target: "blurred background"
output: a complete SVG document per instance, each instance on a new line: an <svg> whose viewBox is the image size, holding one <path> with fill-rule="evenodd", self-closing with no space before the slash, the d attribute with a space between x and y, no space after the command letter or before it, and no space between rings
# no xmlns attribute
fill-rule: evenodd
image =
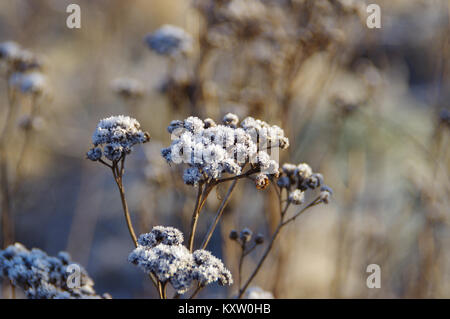
<svg viewBox="0 0 450 319"><path fill-rule="evenodd" d="M38 56L46 82L45 92L36 99L21 93L16 97L20 109L12 121L6 157L10 164L6 174L16 179L15 164L20 160L20 180L10 208L14 226L14 241L45 250L51 256L64 249L91 274L97 293L109 292L113 298L143 298L158 297L146 275L126 261L133 247L124 221L119 195L110 170L84 158L91 145L91 136L100 118L121 114L134 116L152 136L151 142L137 148L128 159L124 185L137 233L149 232L154 225L172 225L187 233L197 190L182 183L180 168L166 165L159 152L171 142L166 129L171 120L194 115L219 121L228 112L257 118L282 126L290 140L290 148L281 154L280 163L309 163L335 191L330 205L315 207L284 230L254 283L278 298L450 298L449 166L449 22L450 2L445 0L328 1L296 0L128 0L76 0L81 8L81 30L66 27L66 6L75 1L53 0L1 0L0 5L0 42L13 41ZM278 220L273 191L256 189L251 181L241 181L208 248L236 274L239 248L228 237L229 230L248 227L269 237ZM193 49L184 55L163 56L149 50L143 38L165 24L177 25L193 36ZM204 234L227 188L211 195L200 218L199 232ZM368 2L381 5L381 29L369 29L366 25ZM0 88L0 124L6 123L8 74L2 69ZM378 264L381 269L381 289L367 289L368 264ZM198 297L231 297L237 289L214 286L203 290ZM21 118L28 113L31 103L39 103L39 125L24 126ZM248 276L264 249L256 249L245 262L244 273Z"/></svg>

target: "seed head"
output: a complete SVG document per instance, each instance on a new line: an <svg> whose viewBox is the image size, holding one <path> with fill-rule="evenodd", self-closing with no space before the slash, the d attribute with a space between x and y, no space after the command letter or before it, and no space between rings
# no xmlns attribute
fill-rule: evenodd
<svg viewBox="0 0 450 319"><path fill-rule="evenodd" d="M303 204L305 199L304 192L298 189L297 189L289 193L288 201L295 205L299 205Z"/></svg>
<svg viewBox="0 0 450 319"><path fill-rule="evenodd" d="M247 228L245 228L241 231L240 235L240 239L245 243L245 242L249 242L251 240L252 234L253 234L251 230Z"/></svg>
<svg viewBox="0 0 450 319"><path fill-rule="evenodd" d="M239 237L239 233L235 230L231 230L229 236L230 239L233 240L237 240Z"/></svg>
<svg viewBox="0 0 450 319"><path fill-rule="evenodd" d="M262 190L266 189L270 182L268 176L264 174L261 173L257 175L255 179L256 188L260 190Z"/></svg>
<svg viewBox="0 0 450 319"><path fill-rule="evenodd" d="M255 238L255 243L259 245L259 244L263 244L264 242L264 236L261 234L257 234L257 236Z"/></svg>

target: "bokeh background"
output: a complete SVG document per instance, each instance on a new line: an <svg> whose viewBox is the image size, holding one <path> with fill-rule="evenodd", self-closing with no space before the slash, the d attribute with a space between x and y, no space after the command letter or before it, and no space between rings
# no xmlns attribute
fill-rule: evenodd
<svg viewBox="0 0 450 319"><path fill-rule="evenodd" d="M421 298L450 297L449 166L449 117L444 110L449 107L449 2L444 0L372 0L382 8L382 29L367 29L365 1L250 0L229 15L215 16L210 3L226 8L228 1L140 0L78 0L81 10L81 29L66 28L66 6L75 1L53 0L1 0L0 5L0 42L12 40L42 57L49 92L40 104L41 128L35 131L24 165L24 181L13 206L15 240L30 248L39 247L51 255L65 249L87 269L99 293L108 292L115 298L148 298L157 296L147 277L126 260L133 247L123 217L119 195L110 172L104 167L85 159L93 131L100 118L121 114L134 116L152 136L151 142L137 148L129 158L124 184L137 233L147 232L155 225L173 225L187 233L196 192L193 187L183 185L180 169L167 166L158 151L171 143L166 127L174 119L182 119L193 114L218 120L230 110L242 118L249 115L284 127L292 145L281 157L280 162L309 163L314 171L321 172L335 193L330 205L314 208L283 231L270 257L253 283L281 298ZM209 247L235 274L239 249L227 238L230 230L247 227L268 237L276 224L275 196L269 189L260 192L250 181L242 181L239 186ZM157 55L146 47L144 36L165 24L181 26L195 38L194 50L187 56L172 58ZM124 77L136 79L142 84L143 96L133 99L119 97L112 88L113 80ZM200 233L205 231L226 189L219 189L210 198L200 218ZM380 264L382 277L381 289L367 289L368 264ZM201 292L201 297L231 297L237 290L213 286ZM18 127L11 138L10 155L12 162L22 143L23 133ZM0 123L4 122L6 103L6 80L0 81ZM248 275L263 250L258 248L245 263L244 272ZM21 101L26 108L30 101L25 96Z"/></svg>

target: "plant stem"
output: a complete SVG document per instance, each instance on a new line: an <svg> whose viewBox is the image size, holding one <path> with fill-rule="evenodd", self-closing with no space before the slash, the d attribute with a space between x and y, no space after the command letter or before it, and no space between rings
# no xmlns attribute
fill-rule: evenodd
<svg viewBox="0 0 450 319"><path fill-rule="evenodd" d="M119 170L118 166L118 162L113 163L113 165L110 165L104 161L103 164L111 168L115 180L119 190L120 195L125 218L129 232L133 242L134 246L136 247L138 246L137 239L132 223L127 203L125 196L125 191L123 185L123 179L122 179L124 171L125 157L123 157L121 161L121 166ZM151 273L149 276L153 284L158 290L161 296L160 284Z"/></svg>
<svg viewBox="0 0 450 319"><path fill-rule="evenodd" d="M238 273L238 287L241 287L242 275L242 267L245 254L245 252L246 242L244 241L241 245L241 255L239 260Z"/></svg>
<svg viewBox="0 0 450 319"><path fill-rule="evenodd" d="M201 211L203 207L210 192L214 186L214 185L215 184L211 185L207 182L204 186L200 185L199 186L196 203L193 214L192 219L191 226L191 230L189 238L189 249L191 253L193 252L195 235L198 222L198 218Z"/></svg>
<svg viewBox="0 0 450 319"><path fill-rule="evenodd" d="M191 229L189 239L189 249L192 254L193 249L194 239L194 235L198 219L198 213L202 195L203 191L203 185L199 183L196 201L191 222Z"/></svg>
<svg viewBox="0 0 450 319"><path fill-rule="evenodd" d="M11 213L11 206L9 185L7 173L8 173L5 150L4 150L3 146L0 146L1 158L1 168L0 166L1 174L2 201L2 223L3 243L3 247L5 248L12 243L14 235L13 234L13 223Z"/></svg>
<svg viewBox="0 0 450 319"><path fill-rule="evenodd" d="M219 221L227 204L236 185L238 180L236 178L230 186L227 193L222 201L220 206L216 214L214 221L210 227L206 236L202 244L202 249L206 248L210 240Z"/></svg>
<svg viewBox="0 0 450 319"><path fill-rule="evenodd" d="M240 288L239 293L237 298L240 299L243 295L251 282L257 274L261 267L263 263L269 254L273 246L273 244L283 226L281 222L280 222L277 227L273 235L272 236L271 240L263 255L252 273L242 288Z"/></svg>
<svg viewBox="0 0 450 319"><path fill-rule="evenodd" d="M202 290L204 286L199 285L193 293L189 298L190 299L192 299Z"/></svg>
<svg viewBox="0 0 450 319"><path fill-rule="evenodd" d="M120 195L125 218L129 232L135 246L136 247L138 246L137 242L137 238L133 227L132 224L128 207L125 197L125 193L122 181L122 179L120 176L116 176L116 175L113 169L113 171L114 177L119 190Z"/></svg>
<svg viewBox="0 0 450 319"><path fill-rule="evenodd" d="M262 266L262 265L269 254L277 237L284 226L293 221L300 215L308 209L320 203L319 197L316 197L313 201L303 208L297 213L292 217L286 220L284 220L285 213L287 212L287 208L289 207L289 203L287 203L285 209L281 213L281 218L279 223L273 234L268 246L253 272L252 273L242 288L239 288L239 293L237 298L240 299L243 295L251 282L257 274Z"/></svg>
<svg viewBox="0 0 450 319"><path fill-rule="evenodd" d="M158 291L160 298L160 299L164 299L163 288L162 284L159 280L157 284Z"/></svg>
<svg viewBox="0 0 450 319"><path fill-rule="evenodd" d="M37 96L34 95L32 98L31 112L30 113L31 127L26 127L25 132L24 141L18 158L16 167L15 172L15 177L16 175L15 181L12 187L12 196L14 200L19 187L21 186L23 175L23 163L25 159L31 143L32 141L32 134L33 130L32 123L36 116L38 111L37 100Z"/></svg>
<svg viewBox="0 0 450 319"><path fill-rule="evenodd" d="M15 96L9 86L9 72L6 79L8 102L6 120L6 121L1 133L0 140L0 170L1 178L0 182L2 198L2 213L1 220L2 224L3 242L4 248L13 243L14 237L14 228L13 217L11 213L11 195L8 174L8 164L6 150L6 142L8 139L8 133L10 132L14 117Z"/></svg>

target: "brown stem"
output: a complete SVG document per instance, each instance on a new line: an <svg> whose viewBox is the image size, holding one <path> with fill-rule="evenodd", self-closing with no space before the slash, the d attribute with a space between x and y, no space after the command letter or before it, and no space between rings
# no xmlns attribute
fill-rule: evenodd
<svg viewBox="0 0 450 319"><path fill-rule="evenodd" d="M120 195L125 218L129 232L133 242L134 246L136 247L138 246L137 239L132 223L128 207L125 196L125 191L123 185L122 179L124 171L125 159L124 155L121 160L121 166L119 170L118 163L119 162L115 162L111 165L101 160L101 163L111 168L113 175L119 190ZM150 274L149 276L153 284L157 289L161 297L161 293L159 281L155 278L153 274Z"/></svg>
<svg viewBox="0 0 450 319"><path fill-rule="evenodd" d="M217 180L214 183L213 181L214 185L216 185L225 182L233 180L236 180L247 177L259 171L258 170L253 168L252 168L247 171L246 172L239 175L234 176Z"/></svg>
<svg viewBox="0 0 450 319"><path fill-rule="evenodd" d="M158 294L159 292L160 299L164 299L163 287L161 282L159 280L157 284L158 290Z"/></svg>
<svg viewBox="0 0 450 319"><path fill-rule="evenodd" d="M189 249L191 253L193 249L194 238L194 234L198 218L198 212L201 200L203 185L199 183L196 201L191 222L191 229L189 239Z"/></svg>
<svg viewBox="0 0 450 319"><path fill-rule="evenodd" d="M252 273L242 288L240 288L239 293L237 298L240 299L243 295L251 282L257 274L261 267L263 263L269 254L273 246L273 244L283 226L281 222L280 223L272 236L271 240L263 255Z"/></svg>
<svg viewBox="0 0 450 319"><path fill-rule="evenodd" d="M290 222L294 221L296 218L308 209L320 203L319 196L293 216L285 221L283 219L288 207L289 203L287 204L285 208L281 213L282 216L278 225L273 234L268 246L253 272L252 273L242 288L240 288L239 293L237 298L240 299L243 295L251 282L257 274L262 266L263 263L269 254L277 237L284 226Z"/></svg>
<svg viewBox="0 0 450 319"><path fill-rule="evenodd" d="M242 267L245 255L245 250L246 242L244 241L241 245L241 255L239 260L238 273L238 287L241 287L242 275Z"/></svg>
<svg viewBox="0 0 450 319"><path fill-rule="evenodd" d="M162 295L162 299L167 299L167 294L166 290L167 282L163 282L165 283L162 283L161 288Z"/></svg>
<svg viewBox="0 0 450 319"><path fill-rule="evenodd" d="M8 166L6 150L6 142L8 139L8 134L10 131L14 116L14 111L15 97L9 86L9 73L6 78L7 88L8 103L6 121L0 137L0 168L1 178L0 182L2 197L2 214L1 218L2 222L3 246L6 247L14 241L14 233L13 218L11 212L11 196L8 175Z"/></svg>
<svg viewBox="0 0 450 319"><path fill-rule="evenodd" d="M189 238L189 249L191 253L192 253L194 246L194 242L196 230L198 222L198 218L201 211L204 205L209 194L213 187L213 185L211 185L207 182L202 189L202 185L199 185L199 188L197 196L196 205L193 213L191 225L191 230Z"/></svg>
<svg viewBox="0 0 450 319"><path fill-rule="evenodd" d="M125 196L125 193L122 181L122 177L121 176L117 176L115 171L113 168L113 174L117 185L119 190L120 195L125 218L129 232L135 246L136 247L138 246L137 242L137 238L133 227L132 224L128 207Z"/></svg>
<svg viewBox="0 0 450 319"><path fill-rule="evenodd" d="M206 248L210 240L219 221L228 202L231 197L231 193L232 193L236 185L238 180L236 179L235 179L229 188L227 193L222 201L220 206L216 214L214 221L210 227L206 236L202 244L202 249Z"/></svg>
<svg viewBox="0 0 450 319"><path fill-rule="evenodd" d="M16 178L12 188L12 196L15 200L15 196L18 190L21 185L23 176L23 163L26 158L27 152L29 150L32 139L32 133L33 131L32 122L37 115L38 110L37 103L37 96L34 95L32 98L31 112L30 113L31 127L25 127L25 135L24 140L17 162L15 173Z"/></svg>
<svg viewBox="0 0 450 319"><path fill-rule="evenodd" d="M190 299L192 299L197 296L197 294L205 287L200 285L199 285L193 293L189 298Z"/></svg>

